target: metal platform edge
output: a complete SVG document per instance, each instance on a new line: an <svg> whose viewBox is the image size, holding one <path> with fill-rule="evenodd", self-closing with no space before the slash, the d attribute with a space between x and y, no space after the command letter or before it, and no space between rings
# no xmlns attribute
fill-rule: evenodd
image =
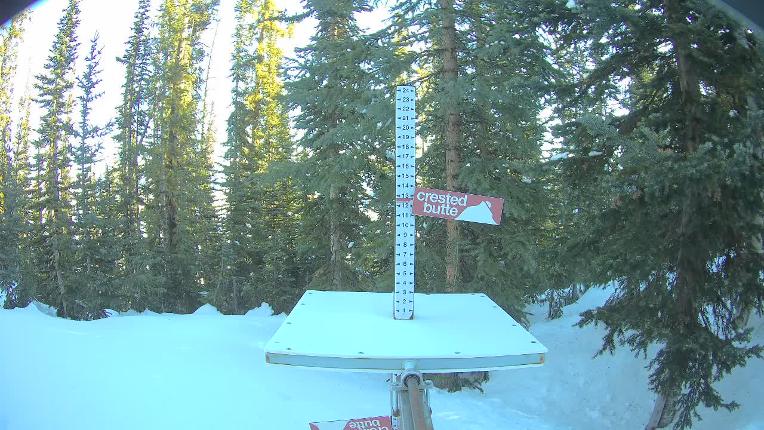
<svg viewBox="0 0 764 430"><path fill-rule="evenodd" d="M545 353L489 357L453 358L427 358L411 359L389 358L372 358L364 359L324 356L302 356L271 352L265 352L267 364L327 370L388 373L404 371L408 363L414 363L415 367L427 373L442 373L504 370L542 366L545 361Z"/></svg>

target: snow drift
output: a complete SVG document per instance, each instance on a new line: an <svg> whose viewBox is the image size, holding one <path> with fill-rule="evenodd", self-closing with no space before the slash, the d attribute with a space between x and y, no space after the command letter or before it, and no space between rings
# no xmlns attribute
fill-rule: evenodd
<svg viewBox="0 0 764 430"><path fill-rule="evenodd" d="M0 310L0 430L55 429L266 429L307 430L309 422L377 416L390 413L386 376L265 366L262 347L284 319L284 315L273 316L267 304L242 316L224 316L208 305L191 315L129 313L91 322L70 321L51 316L49 308L32 304L24 309ZM549 350L544 367L494 372L483 393L475 390L453 393L436 390L431 397L434 425L437 430L643 429L654 400L647 387L647 360L621 349L613 356L593 358L600 345L602 328L573 328L580 312L604 302L610 291L592 289L577 303L567 307L562 318L546 322L542 307L529 309L535 313L530 330ZM764 429L764 413L758 405L764 393L762 360L753 361L718 384L722 394L741 403L741 409L731 414L723 411L701 410L702 420L695 425L699 429ZM764 343L764 321L753 318L754 341Z"/></svg>

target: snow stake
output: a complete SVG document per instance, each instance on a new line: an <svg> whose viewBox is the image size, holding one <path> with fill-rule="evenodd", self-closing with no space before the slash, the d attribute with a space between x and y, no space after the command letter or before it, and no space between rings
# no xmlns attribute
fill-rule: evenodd
<svg viewBox="0 0 764 430"><path fill-rule="evenodd" d="M395 142L396 146L395 155L396 166L395 171L396 178L395 185L396 194L395 221L395 262L393 315L395 319L410 319L414 317L415 265L415 222L412 208L414 195L416 171L416 129L415 90L413 86L398 86L396 90L395 118L396 137Z"/></svg>

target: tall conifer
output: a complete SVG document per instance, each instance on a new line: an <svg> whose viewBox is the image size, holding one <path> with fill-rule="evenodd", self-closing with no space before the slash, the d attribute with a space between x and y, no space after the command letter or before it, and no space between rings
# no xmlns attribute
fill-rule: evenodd
<svg viewBox="0 0 764 430"><path fill-rule="evenodd" d="M234 109L228 121L229 129L225 188L229 212L225 223L226 237L224 257L226 269L218 287L218 299L235 312L239 312L242 305L253 306L265 300L278 309L290 308L301 292L299 270L296 264L296 231L299 215L296 207L298 199L293 180L284 172L283 164L289 161L292 153L292 146L285 106L283 102L283 85L280 79L282 54L277 42L287 34L272 0L245 1L238 2L236 7L237 19L231 70L234 87L232 93Z"/></svg>
<svg viewBox="0 0 764 430"><path fill-rule="evenodd" d="M94 170L101 150L103 137L108 133L110 125L94 125L91 116L94 105L103 94L99 92L101 80L100 75L101 71L100 64L102 49L99 45L99 37L97 32L93 37L85 61L85 69L83 74L76 79L80 93L78 97L79 105L79 116L76 131L76 143L73 147L74 180L72 186L74 198L74 214L73 233L76 243L74 269L77 273L78 283L73 286L80 306L75 317L83 319L91 319L103 316L103 309L113 303L106 303L102 295L110 286L96 264L102 253L108 252L103 247L115 245L103 243L100 239L102 224L97 214L98 210L96 190L97 183Z"/></svg>
<svg viewBox="0 0 764 430"><path fill-rule="evenodd" d="M202 32L208 27L215 12L217 2L204 0L166 0L162 4L158 21L159 32L154 61L156 80L156 94L152 109L154 125L146 167L148 200L146 204L146 218L148 238L159 259L155 269L161 275L163 287L162 309L186 312L194 310L200 302L200 294L207 285L212 285L212 273L207 261L202 261L200 254L202 247L207 246L206 239L215 234L216 222L208 217L212 203L209 149L207 142L203 141L197 122L200 118L203 82L201 66L205 53L201 40Z"/></svg>
<svg viewBox="0 0 764 430"><path fill-rule="evenodd" d="M79 5L77 0L70 0L58 24L58 30L45 65L45 72L37 76L35 87L38 92L37 102L43 112L34 144L37 156L37 168L36 172L37 194L33 203L40 216L34 232L33 247L39 269L38 290L42 301L56 306L59 315L68 317L76 315L78 306L71 292L76 278L73 271L74 263L74 246L71 228L73 216L71 186L71 140L73 128L71 117L73 101L71 92L75 83L74 70L78 44L76 32L79 22Z"/></svg>
<svg viewBox="0 0 764 430"><path fill-rule="evenodd" d="M587 1L554 15L551 28L565 45L583 47L590 55L583 73L573 82L561 116L567 121L559 130L568 158L558 162L576 208L572 222L576 231L567 244L570 265L580 267L587 284L614 282L617 290L604 306L585 313L580 324L603 323L607 329L602 351L611 351L621 344L644 354L653 343L660 347L651 362L650 386L659 396L647 429L673 424L675 428L688 428L697 417L697 406L734 409L738 404L722 399L713 384L761 352L761 347L748 345L749 335L745 316L753 310L762 311L764 254L761 244L761 216L764 206L761 134L764 64L759 43L750 32L705 2L681 0L631 1L605 5Z"/></svg>
<svg viewBox="0 0 764 430"><path fill-rule="evenodd" d="M128 40L125 53L119 60L125 67L125 81L123 85L122 102L118 109L116 124L118 131L116 138L120 145L119 158L119 168L121 179L121 188L120 197L123 203L124 233L126 241L137 247L142 232L140 222L141 197L140 186L142 173L141 168L142 157L145 156L143 147L148 133L150 119L149 115L151 80L151 41L149 16L150 0L140 0L134 18L131 35Z"/></svg>
<svg viewBox="0 0 764 430"><path fill-rule="evenodd" d="M462 50L459 55L467 65L460 70L463 92L461 163L458 179L463 191L505 198L503 222L499 227L463 222L460 229L460 283L467 291L484 291L519 319L524 320L524 305L551 282L549 262L544 256L544 242L554 224L549 212L548 183L543 174L541 148L544 132L539 119L544 100L550 98L551 86L558 74L548 60L551 52L537 37L542 30L524 1L476 1L465 2L461 12L467 31L460 37Z"/></svg>
<svg viewBox="0 0 764 430"><path fill-rule="evenodd" d="M427 218L417 220L421 236L418 249L417 284L426 290L470 290L487 291L517 318L524 319L523 305L535 295L544 278L541 246L548 231L544 228L548 203L541 165L541 147L544 131L538 119L543 99L549 96L549 85L555 73L548 60L549 51L539 40L540 25L522 1L482 1L403 2L393 9L392 41L406 53L396 58L419 84L420 135L423 145L418 172L419 185L505 197L504 219L500 227L466 223L460 225Z"/></svg>
<svg viewBox="0 0 764 430"><path fill-rule="evenodd" d="M369 10L368 2L346 0L337 2L309 1L305 3L305 17L310 16L318 20L317 30L307 47L298 50L298 64L295 69L295 78L288 84L290 107L300 109L294 125L304 133L299 143L302 150L298 173L307 201L302 217L303 256L310 265L311 286L334 289L348 289L359 288L359 280L364 280L356 263L358 257L354 251L363 239L361 235L362 230L369 222L369 179L375 175L372 169L375 160L383 159L384 153L374 139L378 127L386 126L373 120L370 111L374 100L383 100L382 91L376 78L370 70L372 60L369 40L363 36L355 20L354 13ZM388 128L392 123L392 118L388 117Z"/></svg>
<svg viewBox="0 0 764 430"><path fill-rule="evenodd" d="M0 143L7 145L12 141L11 115L11 111L13 104L13 80L15 75L17 60L17 53L18 45L22 37L24 29L23 28L28 16L26 13L13 18L7 25L0 27ZM2 197L0 197L0 209L2 206ZM0 175L0 180L4 177Z"/></svg>
<svg viewBox="0 0 764 430"><path fill-rule="evenodd" d="M28 298L23 297L21 290L22 254L21 242L24 228L25 172L23 168L27 161L27 142L18 139L14 143L11 116L13 101L13 89L12 84L15 71L18 44L23 34L23 27L27 18L26 13L16 17L6 26L0 28L0 245L0 291L5 294L5 306L12 307L25 305ZM19 134L24 133L27 122L24 116L17 128Z"/></svg>
<svg viewBox="0 0 764 430"><path fill-rule="evenodd" d="M32 218L29 195L30 189L29 139L30 127L30 97L24 97L20 103L22 115L16 130L13 146L12 156L6 159L6 171L7 175L4 180L5 207L2 216L1 226L3 241L8 247L2 251L3 255L2 272L0 276L0 281L7 294L4 306L9 308L26 306L33 298L36 287L34 274L37 268L30 265L30 222Z"/></svg>
<svg viewBox="0 0 764 430"><path fill-rule="evenodd" d="M114 274L113 285L116 294L124 298L124 308L142 310L150 306L160 306L163 275L158 257L146 239L147 223L143 216L147 198L146 179L147 146L151 137L153 111L156 95L157 77L152 63L155 58L156 38L152 36L150 13L151 1L140 0L134 17L130 36L127 41L124 55L117 60L125 66L125 75L122 87L122 98L114 124L118 130L115 139L119 146L119 155L116 169L109 173L115 177L104 178L103 188L118 193L118 198L113 202L120 207L118 216L109 218L118 221L114 231L119 258L118 271Z"/></svg>
<svg viewBox="0 0 764 430"><path fill-rule="evenodd" d="M231 62L231 70L232 90L231 95L232 111L227 121L226 164L223 169L225 176L224 188L227 206L226 216L223 225L224 238L221 246L220 267L215 291L211 299L220 309L237 313L243 310L242 288L245 288L254 269L251 259L246 255L254 246L248 233L251 227L248 185L252 182L247 179L254 170L254 152L251 148L251 132L252 113L246 103L247 95L251 92L254 67L254 56L251 50L251 44L254 39L253 30L253 21L255 12L254 3L250 0L238 0L235 9L236 24L233 35L233 48Z"/></svg>

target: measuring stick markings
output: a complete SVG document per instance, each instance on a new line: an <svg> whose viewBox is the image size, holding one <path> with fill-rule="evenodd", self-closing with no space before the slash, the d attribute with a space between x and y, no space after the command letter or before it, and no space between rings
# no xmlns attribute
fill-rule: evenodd
<svg viewBox="0 0 764 430"><path fill-rule="evenodd" d="M414 314L415 266L415 222L412 207L414 194L416 171L416 119L415 102L416 94L413 86L397 86L396 91L396 109L395 113L396 137L395 141L396 147L396 214L395 243L395 278L394 301L394 319L412 319Z"/></svg>

